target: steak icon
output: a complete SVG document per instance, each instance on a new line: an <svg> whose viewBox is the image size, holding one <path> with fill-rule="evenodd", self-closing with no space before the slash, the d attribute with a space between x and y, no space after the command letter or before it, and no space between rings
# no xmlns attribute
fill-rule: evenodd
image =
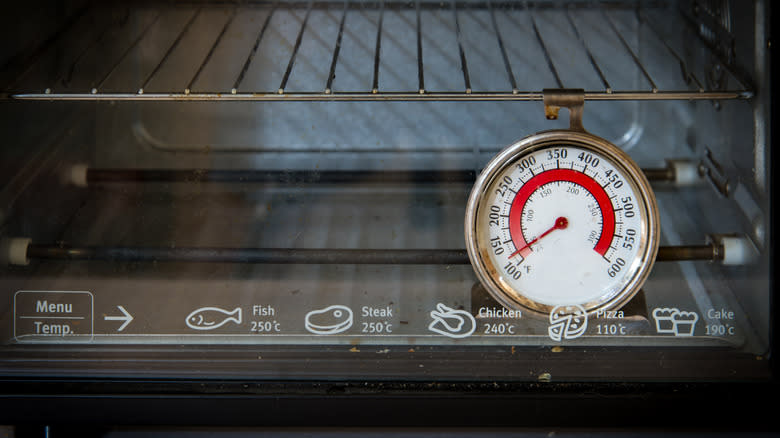
<svg viewBox="0 0 780 438"><path fill-rule="evenodd" d="M351 327L353 323L353 312L349 307L341 305L333 305L322 309L312 311L306 314L305 319L305 327L310 333L327 335L340 333L345 331Z"/></svg>

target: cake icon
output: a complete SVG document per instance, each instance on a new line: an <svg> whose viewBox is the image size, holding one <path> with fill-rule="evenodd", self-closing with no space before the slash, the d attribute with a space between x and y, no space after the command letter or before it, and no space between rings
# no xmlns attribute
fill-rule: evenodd
<svg viewBox="0 0 780 438"><path fill-rule="evenodd" d="M699 318L696 312L681 311L676 308L655 308L652 313L653 317L656 322L656 331L661 334L673 334L676 336L693 336L696 324Z"/></svg>
<svg viewBox="0 0 780 438"><path fill-rule="evenodd" d="M679 311L679 312L675 314L673 318L674 324L674 330L675 336L693 336L695 325L698 320L698 314L694 312Z"/></svg>
<svg viewBox="0 0 780 438"><path fill-rule="evenodd" d="M679 313L679 309L673 308L657 308L653 310L652 315L656 322L656 329L658 333L674 333L674 324L673 317L675 313Z"/></svg>

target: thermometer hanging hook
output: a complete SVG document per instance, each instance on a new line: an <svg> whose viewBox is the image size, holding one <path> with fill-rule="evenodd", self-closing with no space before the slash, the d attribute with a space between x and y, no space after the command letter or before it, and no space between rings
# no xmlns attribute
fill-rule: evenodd
<svg viewBox="0 0 780 438"><path fill-rule="evenodd" d="M557 120L560 108L564 107L568 108L570 116L570 130L582 132L586 132L582 123L582 119L584 104L584 89L543 89L543 101L547 120Z"/></svg>

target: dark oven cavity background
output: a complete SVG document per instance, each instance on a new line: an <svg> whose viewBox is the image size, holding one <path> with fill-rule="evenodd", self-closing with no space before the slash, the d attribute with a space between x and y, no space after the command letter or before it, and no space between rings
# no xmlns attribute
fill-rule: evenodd
<svg viewBox="0 0 780 438"><path fill-rule="evenodd" d="M166 323L171 308L205 304L250 308L254 303L271 304L294 324L310 308L320 308L337 301L358 310L363 305L395 307L402 324L424 334L429 312L440 300L476 312L475 277L463 260L463 211L474 174L500 149L527 134L567 126L544 119L541 101L544 88L585 88L585 128L625 149L644 169L663 168L667 159L687 159L699 166L702 183L685 188L662 182L655 186L661 212L662 245L704 245L707 233L740 233L755 242L761 256L755 265L731 267L709 262L657 263L644 291L639 317L648 318L647 309L675 306L705 312L723 306L738 312L739 336L733 339L699 337L686 341L657 338L596 340L591 345L642 345L725 346L761 357L767 350L768 320L766 141L763 49L755 47L764 3L718 9L708 2L583 3L431 2L316 2L160 4L141 2L127 5L77 5L48 9L54 32L27 47L12 47L4 65L3 131L13 144L3 150L2 237L30 237L34 244L55 247L249 248L406 250L452 250L437 263L404 265L134 262L115 255L96 261L33 260L28 267L3 267L2 295L31 289L95 291L96 328L121 303L142 308L125 336L110 341L137 344L148 330L182 331ZM448 340L359 338L324 339L302 336L241 340L253 344L343 344L344 352L358 344L453 344ZM86 163L93 180L84 188L61 176ZM0 329L8 349L35 361L36 352L14 345L8 323ZM464 343L510 346L518 340L476 339ZM203 339L172 336L155 341L203 344ZM506 370L490 374L528 379L527 370ZM518 343L530 346L549 343L549 338L528 336ZM0 305L4 323L14 318L8 299ZM233 364L228 368L241 375L247 369ZM278 375L276 364L260 373Z"/></svg>

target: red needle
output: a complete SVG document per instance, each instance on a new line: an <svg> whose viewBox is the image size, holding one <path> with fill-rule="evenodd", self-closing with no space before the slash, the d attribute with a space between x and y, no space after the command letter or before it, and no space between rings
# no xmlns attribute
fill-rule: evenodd
<svg viewBox="0 0 780 438"><path fill-rule="evenodd" d="M568 224L568 220L564 217L559 217L555 220L555 224L549 229L527 244L510 255L509 258L511 258L525 250L555 230L559 229L563 229L567 228Z"/></svg>

